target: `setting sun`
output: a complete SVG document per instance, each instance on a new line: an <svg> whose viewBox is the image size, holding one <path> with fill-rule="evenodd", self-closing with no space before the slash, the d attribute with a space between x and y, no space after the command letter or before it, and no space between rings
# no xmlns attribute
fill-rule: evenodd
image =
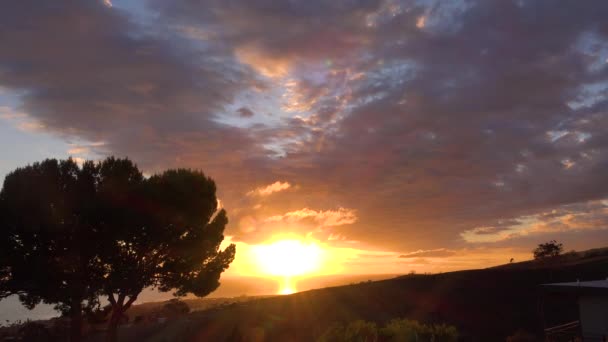
<svg viewBox="0 0 608 342"><path fill-rule="evenodd" d="M267 275L275 277L281 277L278 293L283 295L296 293L295 281L294 277L306 275L319 271L322 265L322 258L323 250L316 242L305 242L294 239L277 240L273 243L260 245L253 247L253 254L255 258L255 262L260 272Z"/></svg>
<svg viewBox="0 0 608 342"><path fill-rule="evenodd" d="M321 259L322 249L315 243L306 243L296 240L282 240L266 245L254 246L254 253L256 260L258 266L263 273L274 276L279 276L288 277L304 275L318 270L321 266Z"/></svg>

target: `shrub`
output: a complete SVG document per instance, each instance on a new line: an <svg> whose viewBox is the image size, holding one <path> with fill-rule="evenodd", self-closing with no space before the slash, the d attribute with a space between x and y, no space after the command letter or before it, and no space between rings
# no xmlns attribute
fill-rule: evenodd
<svg viewBox="0 0 608 342"><path fill-rule="evenodd" d="M379 330L375 323L359 320L352 322L345 326L339 324L335 324L329 327L317 340L319 342L370 342L379 341L402 342L454 342L458 340L458 330L453 326L444 324L436 325L426 325L413 320L403 319L394 319Z"/></svg>
<svg viewBox="0 0 608 342"><path fill-rule="evenodd" d="M29 322L19 329L19 334L22 342L40 342L53 341L55 340L49 330L46 326L40 323L34 322Z"/></svg>
<svg viewBox="0 0 608 342"><path fill-rule="evenodd" d="M345 327L340 324L332 324L332 325L328 327L325 331L317 340L317 342L340 342L344 341L344 328Z"/></svg>
<svg viewBox="0 0 608 342"><path fill-rule="evenodd" d="M394 319L388 323L385 327L381 329L381 334L383 337L385 339L392 342L402 342L417 341L419 335L424 328L421 324L416 321L413 321L405 319Z"/></svg>
<svg viewBox="0 0 608 342"><path fill-rule="evenodd" d="M374 342L378 341L378 330L376 324L371 322L367 322L362 320L358 320L350 323L345 327L339 324L335 324L329 327L317 340L319 342Z"/></svg>
<svg viewBox="0 0 608 342"><path fill-rule="evenodd" d="M134 317L133 324L140 324L144 322L144 316L142 315L138 315Z"/></svg>
<svg viewBox="0 0 608 342"><path fill-rule="evenodd" d="M378 340L378 330L376 324L372 322L367 322L362 320L358 320L350 323L344 330L345 341L360 342L374 342Z"/></svg>
<svg viewBox="0 0 608 342"><path fill-rule="evenodd" d="M164 304L162 309L162 313L168 317L173 317L180 316L186 314L190 312L190 308L189 307L185 302L181 301L178 299L172 299L165 304Z"/></svg>
<svg viewBox="0 0 608 342"><path fill-rule="evenodd" d="M453 326L444 324L436 325L428 325L422 324L416 321L404 319L395 319L388 323L381 331L381 335L384 340L395 342L423 341L448 342L457 341L458 337L458 330Z"/></svg>

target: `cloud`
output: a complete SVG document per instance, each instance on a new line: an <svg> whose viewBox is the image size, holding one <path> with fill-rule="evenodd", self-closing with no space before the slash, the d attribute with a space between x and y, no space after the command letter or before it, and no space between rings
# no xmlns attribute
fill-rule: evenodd
<svg viewBox="0 0 608 342"><path fill-rule="evenodd" d="M426 250L419 250L412 252L403 254L398 257L400 258L443 258L453 256L457 253L454 251L443 248L438 249Z"/></svg>
<svg viewBox="0 0 608 342"><path fill-rule="evenodd" d="M469 242L475 243L507 241L527 236L534 236L564 233L567 232L575 232L599 230L608 230L608 201L604 200L592 201L582 204L575 204L563 206L558 210L554 209L549 212L540 213L533 215L522 217L517 220L502 222L495 226L483 227L478 227L465 231L461 234L462 238Z"/></svg>
<svg viewBox="0 0 608 342"><path fill-rule="evenodd" d="M210 153L221 156L225 148L243 151L241 146L248 146L248 155L253 156L256 144L243 132L215 123L213 115L231 101L232 97L251 80L245 72L229 68L216 58L223 53L217 46L204 47L205 57L170 30L161 35L149 31L121 10L101 1L72 2L62 1L41 5L35 1L25 0L5 6L0 14L0 29L6 37L0 51L0 83L7 91L18 95L21 103L18 110L27 114L33 121L23 129L44 130L66 138L93 141L107 141L103 152L134 156L144 165L152 168L177 164L187 156L196 153ZM207 143L218 136L222 136L222 146ZM24 24L24 17L30 18L36 25ZM51 42L46 38L50 35L62 38Z"/></svg>
<svg viewBox="0 0 608 342"><path fill-rule="evenodd" d="M446 2L358 0L276 2L263 0L212 1L150 0L141 3L145 10L155 14L153 24L143 10L104 5L103 1L57 1L42 4L32 0L12 1L1 10L0 88L20 98L16 112L26 114L36 132L50 133L69 141L103 141L104 145L90 146L91 154L131 156L147 173L171 167L198 167L214 178L231 219L228 231L237 240L252 241L272 235L270 230L314 228L323 225L334 227L330 234L388 250L455 250L471 244L525 244L531 236L579 236L590 245L608 237L603 213L596 203L608 197L608 139L605 133L608 126L608 4L604 1L572 1L556 7L550 0L524 1L483 0ZM307 191L282 191L280 202L265 198L263 207L252 209L261 199L242 194L260 184L276 184L276 179L286 179ZM239 117L234 111L251 108L273 116ZM255 218L249 234L242 234L238 223L249 216Z"/></svg>
<svg viewBox="0 0 608 342"><path fill-rule="evenodd" d="M285 182L278 181L266 186L260 187L248 192L247 195L252 196L256 195L259 196L266 196L279 192L286 190L292 187L292 186L289 182Z"/></svg>
<svg viewBox="0 0 608 342"><path fill-rule="evenodd" d="M25 118L27 115L24 113L15 110L15 109L8 106L0 106L0 118L6 120L16 120Z"/></svg>
<svg viewBox="0 0 608 342"><path fill-rule="evenodd" d="M238 109L237 112L241 117L245 118L249 118L254 116L254 112L250 109L246 107L242 107Z"/></svg>
<svg viewBox="0 0 608 342"><path fill-rule="evenodd" d="M299 210L293 211L280 215L276 215L269 217L264 221L269 222L280 222L282 221L290 223L296 222L308 219L311 219L322 227L328 227L352 224L356 222L357 218L355 210L344 208L340 208L336 210L321 210L317 211L308 208L304 208Z"/></svg>
<svg viewBox="0 0 608 342"><path fill-rule="evenodd" d="M89 148L82 146L75 146L66 151L71 155L76 155L83 154L89 152Z"/></svg>

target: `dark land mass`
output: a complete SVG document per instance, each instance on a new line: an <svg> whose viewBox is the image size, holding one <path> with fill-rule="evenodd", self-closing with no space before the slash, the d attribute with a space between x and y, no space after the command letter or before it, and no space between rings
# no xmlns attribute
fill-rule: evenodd
<svg viewBox="0 0 608 342"><path fill-rule="evenodd" d="M429 275L409 275L386 280L312 290L291 295L268 298L259 298L248 301L196 312L154 327L135 326L121 330L122 340L136 340L227 341L313 341L332 324L348 322L361 319L381 324L395 318L406 318L428 323L447 323L457 327L463 341L504 341L506 337L521 329L542 337L543 328L577 319L578 312L575 297L544 293L538 285L548 283L605 279L608 275L608 248L572 253L543 261L532 261L510 264L486 269L462 271Z"/></svg>

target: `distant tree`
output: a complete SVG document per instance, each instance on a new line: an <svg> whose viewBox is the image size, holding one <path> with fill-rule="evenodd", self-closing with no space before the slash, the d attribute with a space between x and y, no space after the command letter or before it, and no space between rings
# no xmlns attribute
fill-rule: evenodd
<svg viewBox="0 0 608 342"><path fill-rule="evenodd" d="M71 159L61 161L48 160L15 170L6 176L0 195L0 298L16 294L24 306L31 309L41 302L54 304L55 308L71 318L70 340L80 341L83 308L96 305L103 273L97 258L98 234L102 220L97 211L96 184L99 180L99 165L89 162L80 167Z"/></svg>
<svg viewBox="0 0 608 342"><path fill-rule="evenodd" d="M563 251L563 244L559 243L555 240L551 240L551 241L537 245L539 246L533 250L533 254L535 259L539 260L540 259L544 259L546 258L559 256Z"/></svg>
<svg viewBox="0 0 608 342"><path fill-rule="evenodd" d="M174 317L181 316L190 312L190 307L184 302L176 298L172 299L163 305L162 309L162 313L166 316L170 317Z"/></svg>
<svg viewBox="0 0 608 342"><path fill-rule="evenodd" d="M514 258L511 258L509 262L509 263L513 263L514 262Z"/></svg>

